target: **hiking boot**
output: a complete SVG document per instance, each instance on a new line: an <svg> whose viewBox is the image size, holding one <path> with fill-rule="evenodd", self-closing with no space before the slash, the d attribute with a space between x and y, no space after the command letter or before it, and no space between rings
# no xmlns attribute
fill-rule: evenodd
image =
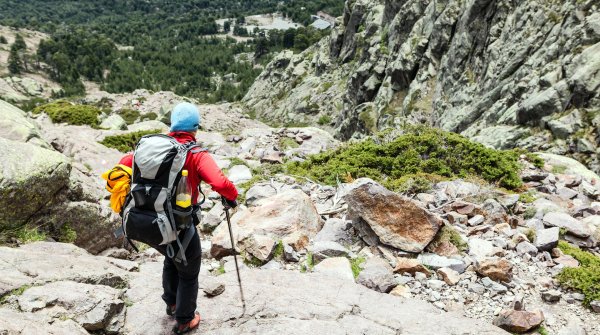
<svg viewBox="0 0 600 335"><path fill-rule="evenodd" d="M172 305L167 305L166 310L166 314L169 316L173 316L175 313L176 309L176 305L174 304Z"/></svg>
<svg viewBox="0 0 600 335"><path fill-rule="evenodd" d="M173 333L176 334L182 334L187 333L197 328L198 328L201 319L199 313L197 312L196 311L194 319L187 323L183 324L179 324L173 328Z"/></svg>

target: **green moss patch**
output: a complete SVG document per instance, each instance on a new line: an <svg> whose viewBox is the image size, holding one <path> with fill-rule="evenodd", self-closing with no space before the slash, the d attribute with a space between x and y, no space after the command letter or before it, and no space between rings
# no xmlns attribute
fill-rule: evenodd
<svg viewBox="0 0 600 335"><path fill-rule="evenodd" d="M122 152L128 152L134 150L136 145L143 136L151 134L157 134L162 132L159 130L148 130L146 131L141 131L124 134L120 135L108 136L99 142L107 147L116 149Z"/></svg>
<svg viewBox="0 0 600 335"><path fill-rule="evenodd" d="M289 163L287 167L290 173L303 176L334 186L338 179L350 178L369 177L392 189L398 189L402 177L421 174L438 176L450 178L475 176L509 189L514 189L523 185L518 173L521 169L518 152L513 150L507 151L490 149L481 144L473 142L460 135L430 128L416 127L393 140L383 143L379 143L371 139L346 145L334 150L309 157L306 161Z"/></svg>
<svg viewBox="0 0 600 335"><path fill-rule="evenodd" d="M102 112L99 108L89 105L82 105L72 104L69 102L60 100L33 108L32 112L35 114L44 113L48 114L48 115L54 123L65 123L73 125L88 125L94 127L98 127L98 115Z"/></svg>
<svg viewBox="0 0 600 335"><path fill-rule="evenodd" d="M570 255L579 261L581 267L575 268L564 268L557 277L560 284L569 288L581 291L585 296L584 305L589 306L590 301L600 300L600 258L589 252L583 251L579 248L571 245L564 241L559 241L559 247L565 254Z"/></svg>

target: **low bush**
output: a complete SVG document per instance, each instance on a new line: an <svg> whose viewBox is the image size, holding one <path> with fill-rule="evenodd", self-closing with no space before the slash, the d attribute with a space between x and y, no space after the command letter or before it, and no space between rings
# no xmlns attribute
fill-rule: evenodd
<svg viewBox="0 0 600 335"><path fill-rule="evenodd" d="M394 190L400 189L406 176L421 176L417 182L418 189L422 189L424 176L436 176L451 178L475 176L508 189L518 188L523 184L518 174L522 168L518 161L520 154L514 150L493 150L460 135L430 128L415 127L408 130L405 134L387 142L379 143L371 139L360 142L347 144L337 149L312 156L302 162L291 162L286 166L289 173L307 177L326 184L335 185L340 180L364 177L371 178Z"/></svg>
<svg viewBox="0 0 600 335"><path fill-rule="evenodd" d="M45 113L49 116L54 123L65 123L73 125L88 125L94 127L98 127L98 115L102 112L99 108L89 105L83 105L73 104L67 101L60 100L33 108L32 113L36 114Z"/></svg>
<svg viewBox="0 0 600 335"><path fill-rule="evenodd" d="M118 111L117 110L117 114L121 116L125 121L128 125L130 125L134 123L140 116L140 112L136 110L130 109L122 109Z"/></svg>
<svg viewBox="0 0 600 335"><path fill-rule="evenodd" d="M579 261L581 267L575 268L565 267L557 277L560 284L569 288L579 290L585 295L584 304L589 307L589 303L595 300L600 300L600 257L588 252L584 251L577 247L571 245L564 241L559 241L559 247L565 254L570 255Z"/></svg>
<svg viewBox="0 0 600 335"><path fill-rule="evenodd" d="M100 143L110 148L114 148L122 152L128 152L134 150L136 145L143 136L151 134L157 134L162 132L159 130L149 130L145 131L141 131L124 134L120 135L108 136L98 143Z"/></svg>

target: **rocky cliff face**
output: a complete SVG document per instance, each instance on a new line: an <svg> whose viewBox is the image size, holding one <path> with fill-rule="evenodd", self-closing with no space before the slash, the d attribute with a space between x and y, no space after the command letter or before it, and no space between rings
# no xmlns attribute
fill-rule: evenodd
<svg viewBox="0 0 600 335"><path fill-rule="evenodd" d="M598 2L594 0L553 1L549 0L514 1L492 0L393 1L357 0L347 1L344 16L330 36L301 54L281 53L264 71L244 99L244 103L259 115L284 122L315 122L332 127L340 138L346 139L390 127L396 128L406 123L422 123L461 133L496 148L522 147L533 150L546 150L575 157L599 172L600 164L596 155L600 131L600 14Z"/></svg>

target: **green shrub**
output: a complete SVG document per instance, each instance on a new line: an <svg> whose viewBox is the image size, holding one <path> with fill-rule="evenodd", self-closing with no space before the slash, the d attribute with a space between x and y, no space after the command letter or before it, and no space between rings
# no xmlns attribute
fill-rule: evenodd
<svg viewBox="0 0 600 335"><path fill-rule="evenodd" d="M464 252L468 250L468 245L462 238L458 232L452 226L448 225L444 225L440 230L431 243L431 247L435 248L440 244L444 242L448 242L454 245L460 251Z"/></svg>
<svg viewBox="0 0 600 335"><path fill-rule="evenodd" d="M66 223L61 226L59 233L59 239L58 237L59 242L72 243L76 241L77 235L76 231L72 228L70 224Z"/></svg>
<svg viewBox="0 0 600 335"><path fill-rule="evenodd" d="M523 185L519 175L521 167L518 161L519 155L515 150L505 151L491 149L457 134L424 127L413 127L405 134L387 143L377 143L371 139L360 142L348 144L334 150L311 156L305 162L291 162L286 165L289 173L305 176L326 184L335 185L338 179L348 176L352 178L369 177L392 189L398 188L399 179L405 176L420 174L436 175L448 178L476 176L509 189L514 189Z"/></svg>
<svg viewBox="0 0 600 335"><path fill-rule="evenodd" d="M130 125L134 123L140 116L140 112L136 110L130 109L122 109L118 111L117 110L117 114L121 116L125 121L128 125Z"/></svg>
<svg viewBox="0 0 600 335"><path fill-rule="evenodd" d="M146 131L140 131L126 134L110 136L105 137L100 143L110 148L114 148L122 152L128 152L134 150L136 145L143 136L151 134L156 134L162 132L159 130L148 130Z"/></svg>
<svg viewBox="0 0 600 335"><path fill-rule="evenodd" d="M533 243L535 241L537 234L535 229L531 228L530 228L525 231L525 235L529 241L529 242Z"/></svg>
<svg viewBox="0 0 600 335"><path fill-rule="evenodd" d="M34 227L33 228L25 226L24 226L18 230L15 235L18 240L23 243L34 242L39 241L43 241L47 238L45 233L41 231Z"/></svg>
<svg viewBox="0 0 600 335"><path fill-rule="evenodd" d="M569 288L579 290L585 295L584 303L587 307L591 301L600 300L600 258L589 252L583 251L577 247L571 245L564 241L559 241L559 247L565 254L570 255L579 261L581 267L575 268L564 268L557 277L560 284Z"/></svg>
<svg viewBox="0 0 600 335"><path fill-rule="evenodd" d="M367 260L363 257L356 257L358 258L350 259L351 268L354 276L354 278L357 278L362 270L361 265Z"/></svg>
<svg viewBox="0 0 600 335"><path fill-rule="evenodd" d="M284 252L284 246L282 241L280 240L279 240L276 245L273 252L273 258L278 259L279 259L283 256Z"/></svg>
<svg viewBox="0 0 600 335"><path fill-rule="evenodd" d="M532 219L536 214L537 213L537 209L534 207L530 207L526 209L523 216L526 220Z"/></svg>
<svg viewBox="0 0 600 335"><path fill-rule="evenodd" d="M65 123L73 125L88 125L94 127L98 127L98 115L102 112L97 107L88 105L80 105L72 104L69 102L60 100L33 108L32 112L35 114L44 113L48 114L48 115L54 123Z"/></svg>
<svg viewBox="0 0 600 335"><path fill-rule="evenodd" d="M155 113L150 113L146 114L142 117L146 120L156 120L158 117L159 116Z"/></svg>
<svg viewBox="0 0 600 335"><path fill-rule="evenodd" d="M528 192L520 194L519 197L519 201L523 202L524 203L532 203L538 198L535 196L535 192L531 191L528 191Z"/></svg>
<svg viewBox="0 0 600 335"><path fill-rule="evenodd" d="M287 137L283 137L280 141L280 145L283 150L293 148L298 148L299 146L299 144L294 139Z"/></svg>
<svg viewBox="0 0 600 335"><path fill-rule="evenodd" d="M564 174L566 172L567 168L566 166L560 165L554 165L556 166L552 166L552 168L551 172L554 174Z"/></svg>
<svg viewBox="0 0 600 335"><path fill-rule="evenodd" d="M320 116L317 122L318 124L323 126L331 123L331 117L328 115L324 115Z"/></svg>

